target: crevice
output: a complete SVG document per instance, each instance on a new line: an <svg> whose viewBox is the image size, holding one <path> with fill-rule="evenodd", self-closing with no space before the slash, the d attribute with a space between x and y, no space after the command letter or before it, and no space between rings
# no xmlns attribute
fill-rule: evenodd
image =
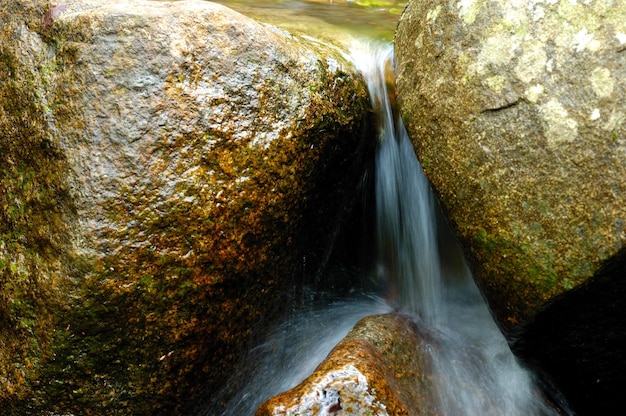
<svg viewBox="0 0 626 416"><path fill-rule="evenodd" d="M514 101L505 103L504 105L492 108L488 108L481 111L481 114L490 113L496 113L513 107L519 104L522 100L519 98L515 100Z"/></svg>
<svg viewBox="0 0 626 416"><path fill-rule="evenodd" d="M537 369L541 376L563 393L577 414L609 414L620 405L620 400L626 380L626 319L624 315L626 304L626 248L619 252L612 256L589 282L564 294L556 300L519 334L511 347L528 365Z"/></svg>

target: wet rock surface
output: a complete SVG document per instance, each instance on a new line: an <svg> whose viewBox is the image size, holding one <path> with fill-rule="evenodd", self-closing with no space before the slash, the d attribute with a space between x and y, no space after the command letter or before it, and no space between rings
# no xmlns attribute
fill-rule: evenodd
<svg viewBox="0 0 626 416"><path fill-rule="evenodd" d="M310 377L294 388L267 401L257 410L256 415L261 416L277 414L286 415L321 414L338 415L431 415L435 410L428 372L428 359L417 327L411 319L398 313L364 317L335 348Z"/></svg>
<svg viewBox="0 0 626 416"><path fill-rule="evenodd" d="M0 12L2 26L0 56L1 187L0 315L5 323L0 330L0 399L18 414L40 411L83 414L179 414L196 394L209 394L224 380L241 350L256 337L254 330L273 320L295 295L294 290L332 260L328 248L342 236L339 226L360 200L362 169L371 156L372 146L360 138L369 125L368 98L363 82L331 47L320 49L269 26L264 26L226 8L204 1L168 2L146 1L76 1L59 10L44 1L14 1ZM343 259L352 262L354 253L344 253Z"/></svg>

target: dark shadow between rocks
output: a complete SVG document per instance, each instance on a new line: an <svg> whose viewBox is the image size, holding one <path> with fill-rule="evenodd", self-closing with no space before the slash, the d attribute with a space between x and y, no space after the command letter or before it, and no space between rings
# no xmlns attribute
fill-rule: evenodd
<svg viewBox="0 0 626 416"><path fill-rule="evenodd" d="M626 376L626 249L625 247L603 265L600 270L586 285L568 292L556 300L520 333L512 346L515 353L544 375L547 385L553 385L561 391L576 414L613 414L615 409L621 408Z"/></svg>

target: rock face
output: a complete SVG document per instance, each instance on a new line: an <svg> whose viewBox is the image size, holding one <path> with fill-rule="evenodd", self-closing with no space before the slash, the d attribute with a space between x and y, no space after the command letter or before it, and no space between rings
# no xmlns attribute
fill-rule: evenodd
<svg viewBox="0 0 626 416"><path fill-rule="evenodd" d="M624 345L624 327L623 280L626 270L612 267L609 275L601 271L610 264L622 264L626 243L626 111L624 105L626 90L626 9L622 1L488 1L479 0L442 2L428 0L411 2L403 14L395 37L399 98L402 115L423 166L472 263L476 277L502 327L510 334L532 321L546 320L522 336L535 340L525 354L545 363L551 359L540 353L541 348L548 348L553 358L578 356L576 347L563 341L580 325L590 330L587 347L605 342ZM593 377L595 362L611 358L601 352L592 361L577 357L584 370L571 362L569 373L559 373L559 383L575 398L581 390L574 380L583 373L587 383L611 378ZM602 308L592 317L567 299L582 290L589 295L578 300ZM599 316L613 317L610 325L593 326ZM598 404L603 398L597 396L588 403ZM599 302L606 295L615 301ZM623 358L614 364L624 368Z"/></svg>
<svg viewBox="0 0 626 416"><path fill-rule="evenodd" d="M479 281L501 322L509 328L526 321L554 297L590 279L602 263L626 245L626 143L623 98L626 92L624 53L626 49L626 10L603 0L573 4L569 2L501 1L494 3L478 1L443 3L432 1L411 2L401 20L396 37L399 99L405 121L420 159L446 210L475 264Z"/></svg>
<svg viewBox="0 0 626 416"><path fill-rule="evenodd" d="M178 414L190 406L201 385L207 395L219 387L240 351L255 335L253 329L271 321L287 304L297 286L330 258L327 249L340 234L337 225L358 199L360 174L373 149L360 138L368 125L368 96L361 79L345 71L340 57L316 49L291 36L207 1L67 1L64 6L52 6L46 1L11 1L0 11L0 148L0 283L0 400L16 413L137 414Z"/></svg>
<svg viewBox="0 0 626 416"><path fill-rule="evenodd" d="M415 325L410 318L397 314L386 314L364 317L335 348L311 376L294 388L267 401L256 412L256 416L317 414L322 415L422 415L434 414L435 409L428 376L428 358Z"/></svg>

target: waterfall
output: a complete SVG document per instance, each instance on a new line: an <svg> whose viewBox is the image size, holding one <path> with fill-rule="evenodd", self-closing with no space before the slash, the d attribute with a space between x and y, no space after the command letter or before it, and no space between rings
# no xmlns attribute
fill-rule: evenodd
<svg viewBox="0 0 626 416"><path fill-rule="evenodd" d="M543 398L532 374L517 361L494 321L465 263L461 252L442 219L428 181L421 168L402 122L394 112L387 85L392 72L393 48L386 44L358 44L351 52L351 58L365 77L380 126L376 162L376 204L377 214L376 239L378 258L375 274L385 282L385 304L377 295L321 305L311 305L308 309L295 314L269 334L267 342L252 351L226 388L236 388L237 392L224 406L211 407L200 415L251 415L263 401L294 386L309 375L361 317L390 311L391 307L412 317L426 337L431 372L438 404L438 416L559 415Z"/></svg>
<svg viewBox="0 0 626 416"><path fill-rule="evenodd" d="M422 170L401 120L393 111L387 86L392 73L393 49L390 45L358 45L352 51L353 60L367 82L373 107L377 110L380 127L376 169L376 189L378 264L377 272L387 285L387 297L397 310L412 315L416 321L436 341L428 348L441 415L545 415L558 414L541 398L532 374L518 363L492 317L464 262L461 267L447 268L439 250L441 232L446 229L439 226L437 205L428 181ZM463 258L460 249L453 244L448 244L446 258Z"/></svg>
<svg viewBox="0 0 626 416"><path fill-rule="evenodd" d="M378 273L386 283L389 301L400 310L415 313L427 322L432 323L444 318L441 310L442 302L442 280L438 249L436 224L434 220L435 202L427 180L415 155L403 124L393 113L386 81L390 74L390 64L393 51L392 45L381 45L375 46L358 44L352 51L353 60L366 79L373 105L378 113L379 133L379 147L376 158L376 197Z"/></svg>

